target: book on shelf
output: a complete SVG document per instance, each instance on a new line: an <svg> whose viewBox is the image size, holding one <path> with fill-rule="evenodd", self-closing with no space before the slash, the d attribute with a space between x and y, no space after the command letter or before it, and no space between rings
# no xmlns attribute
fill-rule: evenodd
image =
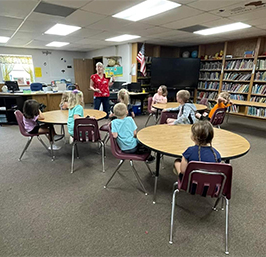
<svg viewBox="0 0 266 257"><path fill-rule="evenodd" d="M249 106L248 109L248 115L257 116L257 117L261 117L265 118L266 116L266 108L261 108L253 107Z"/></svg>
<svg viewBox="0 0 266 257"><path fill-rule="evenodd" d="M202 92L198 92L197 97L201 99L204 98L206 98L210 100L216 100L218 93L216 92L206 92L200 91Z"/></svg>
<svg viewBox="0 0 266 257"><path fill-rule="evenodd" d="M241 80L239 81L250 80L251 78L251 74L247 74L235 72L228 72L230 73L225 73L224 75L224 79L229 80Z"/></svg>
<svg viewBox="0 0 266 257"><path fill-rule="evenodd" d="M231 109L230 111L234 113L239 113L239 106L235 105L233 105L232 104Z"/></svg>
<svg viewBox="0 0 266 257"><path fill-rule="evenodd" d="M245 101L247 99L243 96L245 95L237 94L230 94L230 98L234 100L241 100Z"/></svg>
<svg viewBox="0 0 266 257"><path fill-rule="evenodd" d="M266 81L266 71L264 72L259 72L261 71L257 72L256 71L255 80L258 81Z"/></svg>
<svg viewBox="0 0 266 257"><path fill-rule="evenodd" d="M254 96L250 98L251 103L252 102L255 102L266 103L266 97Z"/></svg>
<svg viewBox="0 0 266 257"><path fill-rule="evenodd" d="M255 94L266 94L266 85L255 84L252 88L252 93Z"/></svg>
<svg viewBox="0 0 266 257"><path fill-rule="evenodd" d="M200 69L206 69L204 70L215 69L222 69L222 62L216 61L218 62L201 62L200 67Z"/></svg>
<svg viewBox="0 0 266 257"><path fill-rule="evenodd" d="M243 60L239 60L227 61L225 65L225 69L252 69L253 65L253 61L252 60L248 60L242 59Z"/></svg>
<svg viewBox="0 0 266 257"><path fill-rule="evenodd" d="M249 85L247 84L243 84L227 83L223 83L222 87L222 91L229 91L239 93L248 93L249 89Z"/></svg>
<svg viewBox="0 0 266 257"><path fill-rule="evenodd" d="M198 85L198 89L213 89L218 90L219 86L219 82L209 82L207 81L203 82L205 81L200 81Z"/></svg>
<svg viewBox="0 0 266 257"><path fill-rule="evenodd" d="M257 61L257 69L266 69L266 60L260 59L258 60Z"/></svg>
<svg viewBox="0 0 266 257"><path fill-rule="evenodd" d="M218 72L200 72L199 78L201 79L205 79L207 80L209 79L214 80L219 80L220 78L220 73Z"/></svg>

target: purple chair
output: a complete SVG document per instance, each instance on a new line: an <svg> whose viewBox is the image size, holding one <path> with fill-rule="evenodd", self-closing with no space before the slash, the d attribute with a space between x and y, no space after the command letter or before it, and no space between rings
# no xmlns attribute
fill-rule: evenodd
<svg viewBox="0 0 266 257"><path fill-rule="evenodd" d="M225 236L225 253L229 254L228 246L229 214L229 201L231 197L232 171L232 166L228 164L218 163L213 163L191 161L188 165L185 173L181 182L179 179L174 185L174 187L177 186L173 193L172 203L171 220L170 235L170 239L169 243L172 244L173 242L172 238L173 236L173 224L175 205L175 199L176 195L181 189L193 195L197 194L204 197L209 196L217 199L214 205L213 210L219 210L216 208L221 198L222 200L222 211L223 209L223 202L225 199L226 205L226 213Z"/></svg>
<svg viewBox="0 0 266 257"><path fill-rule="evenodd" d="M146 127L148 123L150 118L153 116L153 117L155 121L155 123L157 123L156 114L156 112L152 111L152 103L153 97L148 97L148 109L149 115L147 120L145 124L145 128Z"/></svg>
<svg viewBox="0 0 266 257"><path fill-rule="evenodd" d="M208 98L202 98L199 103L200 104L204 105L208 107L209 106L208 102Z"/></svg>
<svg viewBox="0 0 266 257"><path fill-rule="evenodd" d="M218 126L216 127L220 128L220 125L223 123L225 116L227 108L218 108L214 113L210 121L213 126Z"/></svg>
<svg viewBox="0 0 266 257"><path fill-rule="evenodd" d="M105 188L107 188L107 186L114 176L119 169L121 167L125 160L129 160L130 164L135 175L141 187L145 194L146 196L147 194L147 192L136 170L134 166L133 161L143 161L146 165L151 174L152 175L153 175L151 170L150 169L150 168L146 161L150 155L150 152L142 154L130 154L122 152L117 143L115 138L113 136L111 130L111 123L109 126L109 134L110 138L111 150L112 153L115 158L120 159L120 161L114 172L104 187Z"/></svg>
<svg viewBox="0 0 266 257"><path fill-rule="evenodd" d="M168 118L178 119L177 118L177 114L176 112L164 111L161 113L161 116L159 124L164 124L168 123L166 122Z"/></svg>
<svg viewBox="0 0 266 257"><path fill-rule="evenodd" d="M109 123L105 123L107 124L103 124L100 128L100 131L106 132L106 134L103 140L104 144L106 145L109 139Z"/></svg>
<svg viewBox="0 0 266 257"><path fill-rule="evenodd" d="M73 139L74 139L72 147L72 154L71 173L75 172L74 171L74 161L75 149L76 147L77 154L77 158L79 158L79 156L77 144L80 143L89 143L87 142L99 143L101 144L102 152L102 160L103 172L105 172L104 164L105 152L105 146L102 140L101 139L99 131L98 124L97 120L92 118L78 118L80 119L75 119L74 126L74 135Z"/></svg>
<svg viewBox="0 0 266 257"><path fill-rule="evenodd" d="M40 137L40 135L44 135L48 138L49 133L42 132L42 133L33 134L29 134L25 129L23 119L23 115L21 111L20 110L16 110L14 114L15 114L16 119L19 126L20 132L23 136L28 137L28 141L21 154L18 160L21 161L23 155L29 146L34 136L35 138L35 135L42 144L48 152L52 154L51 152Z"/></svg>

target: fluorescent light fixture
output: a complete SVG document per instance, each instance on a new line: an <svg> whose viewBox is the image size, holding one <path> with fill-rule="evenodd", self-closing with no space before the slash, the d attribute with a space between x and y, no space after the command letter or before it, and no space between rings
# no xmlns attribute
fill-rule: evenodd
<svg viewBox="0 0 266 257"><path fill-rule="evenodd" d="M222 26L216 27L211 28L197 31L196 31L192 33L203 35L211 35L221 33L228 32L236 30L238 30L251 27L250 25L244 23L238 22L236 23L234 23Z"/></svg>
<svg viewBox="0 0 266 257"><path fill-rule="evenodd" d="M49 34L58 35L64 36L74 32L80 29L81 29L81 27L75 26L66 25L62 24L57 24L55 25L45 32L45 34Z"/></svg>
<svg viewBox="0 0 266 257"><path fill-rule="evenodd" d="M123 35L111 38L105 39L105 41L110 41L119 42L126 41L138 38L140 38L140 36L135 35L131 35L125 34Z"/></svg>
<svg viewBox="0 0 266 257"><path fill-rule="evenodd" d="M9 41L10 37L4 37L0 36L0 43L5 43Z"/></svg>
<svg viewBox="0 0 266 257"><path fill-rule="evenodd" d="M60 42L54 41L50 43L45 46L57 47L61 47L70 44L67 42Z"/></svg>
<svg viewBox="0 0 266 257"><path fill-rule="evenodd" d="M123 11L116 14L111 17L129 20L132 21L138 21L167 11L175 8L180 6L182 5L175 2L174 2L166 0L147 0L143 2Z"/></svg>

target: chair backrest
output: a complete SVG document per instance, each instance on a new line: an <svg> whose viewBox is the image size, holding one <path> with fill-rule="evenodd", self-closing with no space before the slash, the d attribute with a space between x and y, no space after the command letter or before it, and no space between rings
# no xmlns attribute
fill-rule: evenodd
<svg viewBox="0 0 266 257"><path fill-rule="evenodd" d="M220 108L216 109L210 121L213 126L221 125L223 123L225 116L227 108Z"/></svg>
<svg viewBox="0 0 266 257"><path fill-rule="evenodd" d="M177 119L177 114L176 112L172 112L164 111L166 112L162 112L161 114L160 123L158 124L166 124L166 120L169 118Z"/></svg>
<svg viewBox="0 0 266 257"><path fill-rule="evenodd" d="M191 193L192 194L198 194L202 196L220 197L222 193L227 199L231 198L232 171L232 166L228 164L220 163L213 163L205 162L191 161L188 165L185 173L182 180L179 184L179 188Z"/></svg>
<svg viewBox="0 0 266 257"><path fill-rule="evenodd" d="M23 119L23 114L20 110L16 110L14 113L18 124L19 126L20 131L23 136L29 136L29 135L25 129Z"/></svg>
<svg viewBox="0 0 266 257"><path fill-rule="evenodd" d="M31 91L38 91L42 90L42 83L31 83L30 87Z"/></svg>
<svg viewBox="0 0 266 257"><path fill-rule="evenodd" d="M119 159L121 156L121 154L123 154L116 140L113 136L112 132L111 131L111 122L108 127L109 129L110 143L111 147L111 151L114 156L115 157Z"/></svg>
<svg viewBox="0 0 266 257"><path fill-rule="evenodd" d="M97 120L92 118L78 118L80 119L75 119L74 126L74 141L85 142L91 141L92 142L96 142L100 140L100 135L99 131L98 124Z"/></svg>
<svg viewBox="0 0 266 257"><path fill-rule="evenodd" d="M153 97L148 97L148 112L151 113L152 113L151 107L152 109L152 103Z"/></svg>
<svg viewBox="0 0 266 257"><path fill-rule="evenodd" d="M209 106L208 103L208 98L202 98L199 103L200 104L204 105L208 107Z"/></svg>

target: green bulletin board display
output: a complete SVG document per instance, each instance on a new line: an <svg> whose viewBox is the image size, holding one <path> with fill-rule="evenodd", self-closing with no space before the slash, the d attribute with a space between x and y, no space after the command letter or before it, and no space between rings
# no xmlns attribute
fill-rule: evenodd
<svg viewBox="0 0 266 257"><path fill-rule="evenodd" d="M106 67L105 70L105 76L108 78L112 76L116 77L120 77L123 76L123 67L119 66L117 67Z"/></svg>

